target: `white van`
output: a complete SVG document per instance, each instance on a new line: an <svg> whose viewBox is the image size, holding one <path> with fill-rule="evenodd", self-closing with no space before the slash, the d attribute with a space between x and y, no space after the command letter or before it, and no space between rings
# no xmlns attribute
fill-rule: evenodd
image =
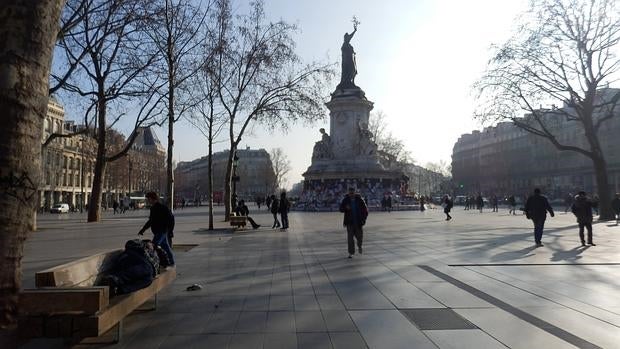
<svg viewBox="0 0 620 349"><path fill-rule="evenodd" d="M69 211L69 205L66 203L62 203L60 204L56 204L50 209L50 213L68 213Z"/></svg>

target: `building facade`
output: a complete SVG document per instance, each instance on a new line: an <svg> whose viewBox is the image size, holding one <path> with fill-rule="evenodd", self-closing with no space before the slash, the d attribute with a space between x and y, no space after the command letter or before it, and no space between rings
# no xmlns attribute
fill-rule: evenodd
<svg viewBox="0 0 620 349"><path fill-rule="evenodd" d="M567 194L582 190L591 193L596 193L597 187L592 161L588 157L573 151L559 151L549 140L524 131L510 122L503 122L492 127L462 135L454 146L452 158L452 172L457 194L463 195L481 192L485 195L513 195L524 196L531 192L534 187L539 187L548 195L554 198L564 198ZM620 141L617 136L620 132L620 111L616 110L616 114L611 119L606 121L598 133L603 153L607 162L610 185L610 191L620 192ZM561 143L576 144L585 149L589 149L582 125L553 113L553 109L541 111ZM620 90L616 89L607 89L598 93L604 96L612 95Z"/></svg>
<svg viewBox="0 0 620 349"><path fill-rule="evenodd" d="M42 144L53 134L77 134L71 137L57 137L42 148L42 174L39 186L39 207L46 211L56 203L67 203L74 209L83 208L89 201L92 190L97 143L92 134L78 132L85 127L66 120L63 106L51 97L48 103L47 116L43 123ZM116 161L107 163L104 179L104 190L102 204L106 207L110 207L113 201L134 191L147 190L155 190L159 192L165 187L165 158L165 151L150 128L141 128L134 144L126 156ZM108 133L108 155L123 148L126 141L125 136L111 129Z"/></svg>
<svg viewBox="0 0 620 349"><path fill-rule="evenodd" d="M269 153L264 149L248 149L238 149L236 153L238 158L237 173L239 180L236 184L236 191L239 198L249 200L275 193L275 175ZM208 172L208 155L199 159L187 162L179 162L175 170L175 197L179 200L206 201L209 187ZM213 183L214 201L218 201L224 191L226 167L229 154L229 150L213 153Z"/></svg>

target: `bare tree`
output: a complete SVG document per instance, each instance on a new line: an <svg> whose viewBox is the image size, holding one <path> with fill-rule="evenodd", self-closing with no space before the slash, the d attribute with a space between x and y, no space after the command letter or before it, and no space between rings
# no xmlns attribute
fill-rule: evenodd
<svg viewBox="0 0 620 349"><path fill-rule="evenodd" d="M63 90L82 96L86 103L87 119L93 118L96 131L97 151L91 197L88 210L88 222L99 221L104 179L107 162L115 161L127 153L138 135L137 130L155 117L156 104L164 98L156 94L161 83L147 70L154 65L157 55L148 53L143 47L149 42L144 30L145 21L152 13L144 0L93 0L80 10L84 11L74 29L61 38L59 43L67 60L78 62L78 67L62 85ZM108 154L106 134L124 115L130 104L135 108L135 118L134 127L124 147L114 154ZM87 53L83 60L78 57L85 49Z"/></svg>
<svg viewBox="0 0 620 349"><path fill-rule="evenodd" d="M620 40L620 13L616 0L534 0L513 37L496 49L487 70L479 81L474 85L478 92L479 109L475 116L485 122L492 123L503 120L508 120L527 132L546 139L560 151L573 151L591 159L594 168L600 201L600 219L609 219L613 217L606 161L599 140L599 131L612 117L618 117L617 106L620 96L620 91L604 89L605 85L616 81L620 67L620 61L614 52ZM567 137L562 133L570 123L581 130L577 137ZM553 107L545 109L539 106L547 103L564 103L563 107Z"/></svg>
<svg viewBox="0 0 620 349"><path fill-rule="evenodd" d="M174 200L173 154L174 146L174 124L191 108L193 99L187 97L191 88L187 85L190 78L198 73L201 68L202 48L207 37L203 32L204 27L207 23L207 17L210 4L203 5L205 10L200 6L194 6L184 0L158 0L156 10L158 14L148 29L159 55L163 57L160 74L167 83L161 93L166 95L166 106L168 130L167 165L167 180L166 184L167 204L169 208L173 210Z"/></svg>
<svg viewBox="0 0 620 349"><path fill-rule="evenodd" d="M3 39L0 45L0 90L0 108L5 126L0 128L0 247L1 254L0 283L0 347L9 348L16 346L14 333L17 316L18 293L21 287L21 260L23 256L23 244L32 228L40 173L41 149L40 144L43 121L46 116L49 79L53 48L56 37L61 11L64 1L10 0L4 0L0 8L0 35Z"/></svg>
<svg viewBox="0 0 620 349"><path fill-rule="evenodd" d="M403 169L408 164L415 164L410 152L406 147L403 141L395 137L392 133L387 130L387 116L383 111L379 111L370 115L368 128L372 135L372 141L377 144L377 151L380 156L383 165L388 168L394 168Z"/></svg>
<svg viewBox="0 0 620 349"><path fill-rule="evenodd" d="M212 68L213 62L210 57L211 50L207 49L203 66L203 70L192 81L194 88L197 92L193 95L199 100L192 109L193 113L189 120L203 135L206 139L208 144L208 176L208 184L209 230L213 230L213 146L226 125L227 120L225 119L223 111L218 109L217 102L217 83L213 80L214 76Z"/></svg>
<svg viewBox="0 0 620 349"><path fill-rule="evenodd" d="M250 13L233 16L231 0L218 0L215 5L217 18L215 32L218 39L218 48L214 57L219 104L225 112L229 121L228 133L230 144L230 149L226 173L225 192L225 215L228 220L231 206L231 185L233 158L236 150L248 127L255 121L273 129L285 129L288 123L301 120L310 122L325 116L323 102L326 96L325 88L333 74L333 65L314 63L304 66L295 52L295 43L292 36L297 28L283 20L273 23L266 20L262 1L251 2Z"/></svg>
<svg viewBox="0 0 620 349"><path fill-rule="evenodd" d="M287 181L286 177L291 169L291 162L281 148L273 148L270 153L271 162L275 176L274 181L274 192L278 190L283 188Z"/></svg>

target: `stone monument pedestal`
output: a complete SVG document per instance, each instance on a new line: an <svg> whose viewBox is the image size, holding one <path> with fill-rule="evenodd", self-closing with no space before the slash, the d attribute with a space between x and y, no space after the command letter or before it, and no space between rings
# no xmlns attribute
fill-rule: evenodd
<svg viewBox="0 0 620 349"><path fill-rule="evenodd" d="M343 186L353 186L362 189L370 186L376 187L379 182L382 190L391 190L399 186L402 176L402 172L387 169L381 164L376 145L373 140L373 136L368 127L370 112L373 108L373 103L366 98L364 91L359 88L354 89L336 90L332 95L331 100L325 104L330 111L330 136L322 128L323 139L315 144L311 165L303 175L305 179L306 189L312 190L313 187L326 185L331 186L337 185L341 192ZM382 191L376 195L383 195Z"/></svg>

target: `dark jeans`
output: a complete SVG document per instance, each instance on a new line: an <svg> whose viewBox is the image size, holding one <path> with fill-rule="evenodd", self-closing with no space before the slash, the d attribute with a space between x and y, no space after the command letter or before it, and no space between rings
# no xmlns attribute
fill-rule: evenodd
<svg viewBox="0 0 620 349"><path fill-rule="evenodd" d="M282 229L287 229L289 228L288 213L289 212L281 212Z"/></svg>
<svg viewBox="0 0 620 349"><path fill-rule="evenodd" d="M350 255L355 254L355 244L354 237L357 241L357 245L360 249L362 247L363 237L363 230L362 226L358 225L347 225L347 231L348 251Z"/></svg>
<svg viewBox="0 0 620 349"><path fill-rule="evenodd" d="M247 219L255 230L257 228L260 226L250 217L248 216L246 217Z"/></svg>
<svg viewBox="0 0 620 349"><path fill-rule="evenodd" d="M168 242L168 234L164 232L162 233L154 233L153 242L155 244L160 246L166 253L169 257L170 261L174 266L175 263L174 256L171 248Z"/></svg>
<svg viewBox="0 0 620 349"><path fill-rule="evenodd" d="M272 228L275 228L280 227L280 223L278 219L277 213L273 213L274 221L273 226L272 224Z"/></svg>
<svg viewBox="0 0 620 349"><path fill-rule="evenodd" d="M544 227L545 219L546 218L540 218L536 219L533 219L534 225L534 233L535 241L537 244L542 242L541 241Z"/></svg>
<svg viewBox="0 0 620 349"><path fill-rule="evenodd" d="M587 230L588 238L588 243L592 243L593 241L592 228L592 223L590 222L585 222L583 223L579 223L579 233L580 239L582 243L585 243L584 234L584 228L588 229Z"/></svg>

